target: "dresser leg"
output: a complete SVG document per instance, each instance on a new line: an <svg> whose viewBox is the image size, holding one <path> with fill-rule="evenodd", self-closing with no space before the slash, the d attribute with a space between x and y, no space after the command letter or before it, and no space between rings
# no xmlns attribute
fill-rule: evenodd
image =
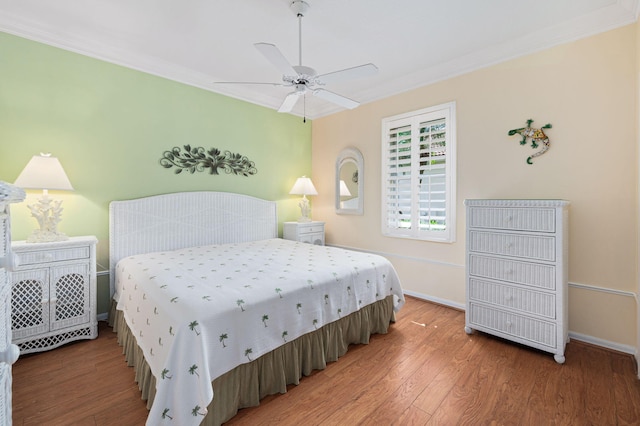
<svg viewBox="0 0 640 426"><path fill-rule="evenodd" d="M473 329L471 327L467 326L465 326L464 329L467 334L473 334Z"/></svg>
<svg viewBox="0 0 640 426"><path fill-rule="evenodd" d="M555 360L558 364L563 364L565 361L565 357L566 356L557 354L553 356Z"/></svg>

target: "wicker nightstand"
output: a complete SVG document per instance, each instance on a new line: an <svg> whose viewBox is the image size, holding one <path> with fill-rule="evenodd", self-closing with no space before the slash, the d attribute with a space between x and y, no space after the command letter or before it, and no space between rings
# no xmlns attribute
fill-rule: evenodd
<svg viewBox="0 0 640 426"><path fill-rule="evenodd" d="M283 238L285 239L318 245L324 245L325 239L324 222L316 221L309 222L284 222L283 227Z"/></svg>
<svg viewBox="0 0 640 426"><path fill-rule="evenodd" d="M92 236L71 238L67 241L46 243L13 242L12 249L19 259L19 265L10 276L12 291L12 342L19 346L21 354L43 351L54 348L71 341L82 339L92 339L97 337L96 299L96 238Z"/></svg>

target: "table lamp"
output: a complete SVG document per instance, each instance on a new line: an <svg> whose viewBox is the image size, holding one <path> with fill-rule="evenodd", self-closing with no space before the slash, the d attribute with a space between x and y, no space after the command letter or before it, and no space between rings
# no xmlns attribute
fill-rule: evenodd
<svg viewBox="0 0 640 426"><path fill-rule="evenodd" d="M318 194L310 178L304 176L297 179L289 194L294 195L302 195L303 197L299 204L301 211L301 216L298 220L298 222L310 222L311 220L309 216L310 212L309 202L305 195L318 195Z"/></svg>
<svg viewBox="0 0 640 426"><path fill-rule="evenodd" d="M41 229L37 229L27 238L27 242L42 242L63 241L69 239L66 235L58 231L57 227L61 220L62 206L62 200L52 200L48 195L48 190L65 190L72 191L73 188L59 160L49 154L41 154L37 156L33 156L15 181L15 185L24 189L43 189L43 194L36 204L28 205L32 215L38 222Z"/></svg>

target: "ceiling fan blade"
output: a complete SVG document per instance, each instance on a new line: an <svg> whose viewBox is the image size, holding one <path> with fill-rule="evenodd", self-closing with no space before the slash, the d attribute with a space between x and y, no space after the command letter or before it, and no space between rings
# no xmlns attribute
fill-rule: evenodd
<svg viewBox="0 0 640 426"><path fill-rule="evenodd" d="M285 112L283 113L291 112L293 108L297 102L299 98L302 93L298 91L296 91L288 94L284 101L278 110L278 112Z"/></svg>
<svg viewBox="0 0 640 426"><path fill-rule="evenodd" d="M361 104L358 102L353 100L329 91L322 89L317 89L313 91L314 95L318 97L348 109L353 109L359 106Z"/></svg>
<svg viewBox="0 0 640 426"><path fill-rule="evenodd" d="M343 81L351 79L364 77L376 74L378 69L374 64L370 63L368 64L362 65L329 73L317 76L317 79L321 81L322 84L329 84Z"/></svg>
<svg viewBox="0 0 640 426"><path fill-rule="evenodd" d="M250 85L269 85L279 87L289 87L293 85L293 84L274 83L266 82L250 82L230 81L221 81L217 82L213 82L213 84L229 84Z"/></svg>
<svg viewBox="0 0 640 426"><path fill-rule="evenodd" d="M297 73L281 52L275 45L267 43L255 43L254 46L264 55L266 59L274 65L283 75L292 76L296 76Z"/></svg>

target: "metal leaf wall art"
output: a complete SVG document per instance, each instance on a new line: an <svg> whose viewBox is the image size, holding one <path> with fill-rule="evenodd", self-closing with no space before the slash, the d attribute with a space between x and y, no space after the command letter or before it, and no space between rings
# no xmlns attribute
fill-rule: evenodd
<svg viewBox="0 0 640 426"><path fill-rule="evenodd" d="M175 167L174 173L179 174L186 171L192 174L208 170L211 175L219 175L221 170L228 174L247 176L257 174L257 170L253 161L251 161L245 156L226 150L223 152L216 148L212 148L208 150L202 147L192 147L189 145L183 145L184 151L183 153L180 147L175 147L171 150L165 151L159 163L166 169Z"/></svg>

